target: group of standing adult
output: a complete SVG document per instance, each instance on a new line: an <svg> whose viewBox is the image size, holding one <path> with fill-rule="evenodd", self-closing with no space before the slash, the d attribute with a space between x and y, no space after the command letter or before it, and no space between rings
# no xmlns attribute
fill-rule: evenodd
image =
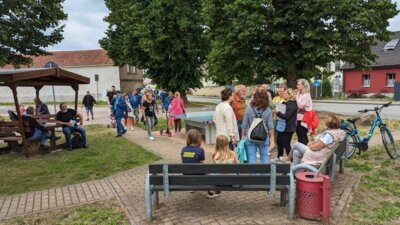
<svg viewBox="0 0 400 225"><path fill-rule="evenodd" d="M274 97L267 85L263 85L254 87L252 96L248 105L246 102L247 88L243 85L237 85L234 89L226 88L221 92L221 102L216 108L213 120L216 126L216 130L217 136L222 135L226 136L229 141L229 146L232 151L240 140L245 140L245 144L247 148L248 163L256 163L257 151L259 152L261 163L268 163L269 149L278 148L278 157L283 156L284 150L288 156L291 149L291 142L293 134L296 132L299 141L307 146L308 140L308 122L304 120L304 114L312 109L312 102L310 92L310 87L308 81L304 79L298 79L296 90L289 88L284 84L280 85L276 97ZM251 140L249 132L253 123L253 121L257 118L261 119L268 133L267 136L263 142ZM284 125L279 124L281 129L277 132L276 125L280 119Z"/></svg>
<svg viewBox="0 0 400 225"><path fill-rule="evenodd" d="M134 132L134 124L140 121L144 122L149 140L154 141L155 139L152 133L153 128L158 122L159 109L156 101L157 97L152 89L148 88L142 89L135 89L128 93L123 93L115 90L115 86L112 86L110 91L107 92L107 102L110 109L110 114L115 117L116 123L117 133L116 137L120 137L127 132L126 127L129 124ZM167 119L170 118L166 125L173 124L175 128L175 133L180 133L182 128L181 121L179 116L185 112L184 103L180 96L179 92L166 94L169 92L160 91L159 94L163 111L167 112ZM125 119L125 126L122 125L122 119Z"/></svg>

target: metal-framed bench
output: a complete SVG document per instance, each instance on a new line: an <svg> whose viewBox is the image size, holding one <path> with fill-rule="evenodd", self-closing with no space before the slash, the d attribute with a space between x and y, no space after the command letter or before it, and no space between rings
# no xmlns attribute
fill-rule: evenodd
<svg viewBox="0 0 400 225"><path fill-rule="evenodd" d="M344 140L338 143L333 147L331 151L320 165L313 165L304 163L296 165L292 167L292 171L295 172L298 170L307 170L318 173L315 175L317 176L322 173L329 176L332 183L333 182L335 181L336 173L336 167L338 160L339 162L339 173L344 173L344 168L345 160L347 160L347 155L348 143L347 139L344 139Z"/></svg>
<svg viewBox="0 0 400 225"><path fill-rule="evenodd" d="M281 206L285 206L288 200L288 219L294 219L295 191L294 180L290 180L291 164L280 164L272 163L270 164L150 164L149 169L145 181L145 189L146 217L149 222L152 218L152 204L158 205L158 192L162 191L167 198L172 191L207 191L211 190L228 191L269 191L269 194L273 196L277 190L280 192L280 202Z"/></svg>

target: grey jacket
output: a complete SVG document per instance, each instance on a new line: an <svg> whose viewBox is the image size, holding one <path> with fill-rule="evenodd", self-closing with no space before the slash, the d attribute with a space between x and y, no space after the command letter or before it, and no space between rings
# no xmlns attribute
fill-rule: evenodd
<svg viewBox="0 0 400 225"><path fill-rule="evenodd" d="M270 108L263 110L254 109L250 106L247 106L244 117L242 123L242 129L246 129L245 134L247 136L248 129L249 129L251 125L255 117L256 119L256 113L255 115L254 110L255 110L257 114L262 113L262 115L261 116L263 120L265 125L267 126L268 130L274 129L273 119L272 118L272 112Z"/></svg>

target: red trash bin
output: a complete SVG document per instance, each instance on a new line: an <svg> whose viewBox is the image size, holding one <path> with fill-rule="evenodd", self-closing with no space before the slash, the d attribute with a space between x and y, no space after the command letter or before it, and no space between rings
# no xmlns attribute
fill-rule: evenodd
<svg viewBox="0 0 400 225"><path fill-rule="evenodd" d="M307 219L314 220L319 220L323 219L325 223L329 223L330 219L330 180L329 176L321 176L314 178L315 172L299 172L295 174L296 178L296 203L297 211L300 217Z"/></svg>

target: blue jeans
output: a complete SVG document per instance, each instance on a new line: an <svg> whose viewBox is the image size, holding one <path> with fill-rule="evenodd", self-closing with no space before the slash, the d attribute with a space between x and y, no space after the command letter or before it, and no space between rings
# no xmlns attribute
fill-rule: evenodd
<svg viewBox="0 0 400 225"><path fill-rule="evenodd" d="M64 135L65 135L66 142L68 147L71 147L71 133L75 131L76 132L80 133L80 134L82 138L83 144L86 145L86 139L85 130L82 128L75 126L65 126L63 127L62 127Z"/></svg>
<svg viewBox="0 0 400 225"><path fill-rule="evenodd" d="M238 130L239 134L239 138L242 139L242 121L237 121Z"/></svg>
<svg viewBox="0 0 400 225"><path fill-rule="evenodd" d="M50 138L51 135L50 132L46 132L39 129L35 128L33 135L26 140L32 141L35 140L39 140L40 144L40 145L44 145L44 144L46 140L46 138Z"/></svg>
<svg viewBox="0 0 400 225"><path fill-rule="evenodd" d="M262 143L251 141L247 139L246 140L245 142L247 147L248 163L256 163L256 153L258 148L260 155L260 159L261 163L268 163L268 148L269 138L264 142L266 143Z"/></svg>
<svg viewBox="0 0 400 225"><path fill-rule="evenodd" d="M116 121L117 125L116 130L117 128L117 134L120 135L125 132L125 129L123 125L122 124L122 117L116 117Z"/></svg>

